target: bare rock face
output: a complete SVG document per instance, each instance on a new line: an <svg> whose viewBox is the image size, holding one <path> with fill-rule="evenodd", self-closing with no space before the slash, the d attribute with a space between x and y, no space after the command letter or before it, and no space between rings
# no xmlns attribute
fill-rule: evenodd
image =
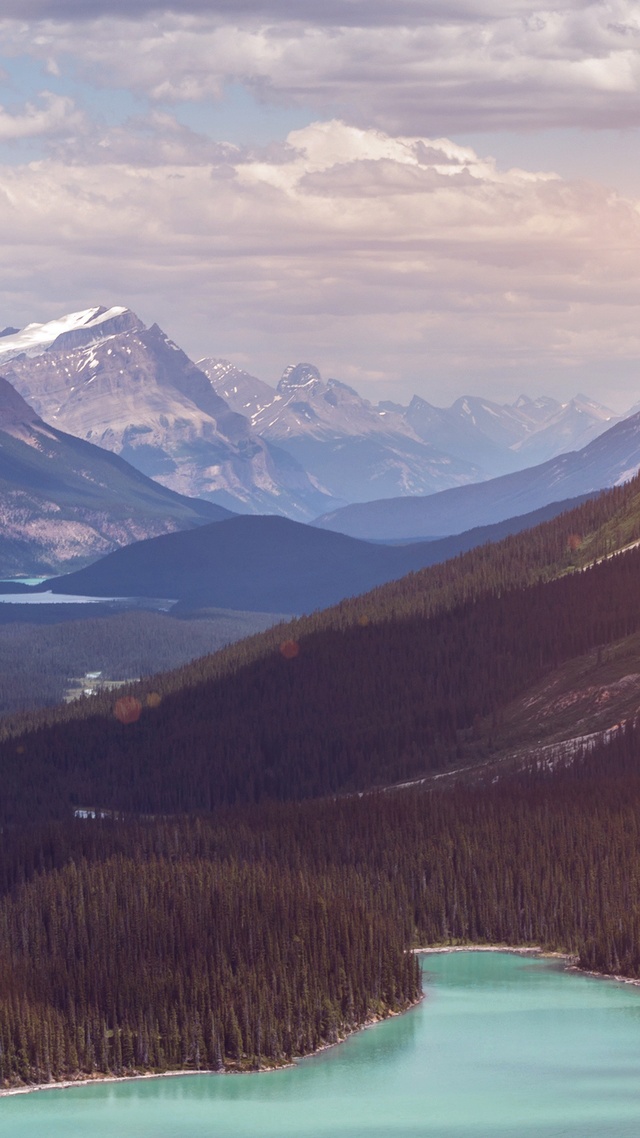
<svg viewBox="0 0 640 1138"><path fill-rule="evenodd" d="M308 520L334 501L311 481L296 460L258 436L247 417L232 410L226 400L217 394L208 378L156 324L148 329L128 310L113 309L58 334L38 353L14 355L5 364L5 373L42 416L57 427L115 453L163 485L179 493L212 501L240 512L272 512ZM26 333L12 338L15 347L25 340ZM0 340L0 367L3 358Z"/></svg>
<svg viewBox="0 0 640 1138"><path fill-rule="evenodd" d="M0 378L0 576L49 574L85 564L117 548L142 539L189 528L230 516L228 511L207 502L191 501L158 485L118 457L46 424L4 378Z"/></svg>
<svg viewBox="0 0 640 1138"><path fill-rule="evenodd" d="M268 384L224 359L207 357L198 361L197 365L209 379L214 389L228 404L234 410L250 419L252 423L255 415L272 403L276 394L275 389Z"/></svg>
<svg viewBox="0 0 640 1138"><path fill-rule="evenodd" d="M235 408L250 416L252 427L261 437L289 454L307 470L317 484L322 486L336 498L346 501L366 501L373 497L421 494L475 481L482 477L482 470L472 462L451 456L436 444L423 441L401 411L374 406L346 384L334 379L324 381L318 368L308 362L288 366L275 389L222 360L204 359L198 363L217 391Z"/></svg>

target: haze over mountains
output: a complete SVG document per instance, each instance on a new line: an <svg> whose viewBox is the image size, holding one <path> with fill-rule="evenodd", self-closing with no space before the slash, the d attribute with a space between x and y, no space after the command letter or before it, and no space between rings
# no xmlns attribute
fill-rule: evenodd
<svg viewBox="0 0 640 1138"><path fill-rule="evenodd" d="M131 542L221 519L229 506L239 513L274 514L366 540L422 541L522 517L558 501L583 496L630 477L640 465L640 413L618 422L608 409L581 395L563 405L549 397L522 397L507 405L468 395L441 409L416 395L407 406L389 402L374 405L338 379L324 380L315 364L303 363L287 366L276 388L214 356L195 363L156 325L148 328L129 309L96 307L0 335L0 369L21 395L4 382L0 429L11 437L3 448L5 525L2 550L4 573L49 573L87 563ZM437 551L398 554L341 549L302 530L295 541L261 522L251 531L234 524L223 532L237 538L237 549L222 543L229 566L237 565L237 581L228 585L213 569L209 589L193 580L189 600L208 604L297 612L328 604L437 559ZM280 548L281 566L251 600L251 589L239 587L246 574L256 580L260 564L271 564L270 541ZM153 593L183 599L185 588L153 589ZM294 567L317 588L296 585ZM532 460L549 455L548 461L531 467Z"/></svg>
<svg viewBox="0 0 640 1138"><path fill-rule="evenodd" d="M381 500L352 505L326 515L316 521L316 525L364 539L388 540L399 539L418 540L423 537L458 533L475 525L489 525L510 517L528 512L564 498L588 493L628 481L640 468L640 412L616 424L579 451L569 452L540 465L473 485L452 489L432 496Z"/></svg>
<svg viewBox="0 0 640 1138"><path fill-rule="evenodd" d="M373 406L350 387L336 380L323 381L318 369L309 363L286 367L276 390L229 365L227 361L205 359L199 363L218 393L234 408L250 416L252 427L263 438L285 450L321 485L333 496L344 501L362 501L399 494L419 494L479 480L484 472L472 459L450 455L443 448L421 438L401 415Z"/></svg>
<svg viewBox="0 0 640 1138"><path fill-rule="evenodd" d="M287 366L276 388L214 356L195 363L155 325L148 329L132 311L122 307L90 309L0 335L0 370L46 422L120 455L144 473L176 492L206 499L242 513L276 513L306 522L341 505L397 496L430 494L509 472L585 444L616 420L612 412L580 395L565 405L545 397L502 405L476 397L461 397L449 408L436 408L417 395L407 407L392 403L372 404L336 378L324 381L316 365L303 363Z"/></svg>
<svg viewBox="0 0 640 1138"><path fill-rule="evenodd" d="M44 583L39 589L79 596L168 598L179 602L175 611L217 608L248 611L298 614L314 612L490 541L494 542L548 520L576 505L577 501L557 503L531 515L440 541L398 546L376 545L278 517L235 517L190 531L138 542L109 554L88 567Z"/></svg>
<svg viewBox="0 0 640 1138"><path fill-rule="evenodd" d="M424 494L514 471L585 445L617 420L612 411L580 394L565 405L548 397L532 399L522 395L514 404L500 404L474 396L459 397L449 408L437 408L416 395L408 406L386 401L374 406L347 385L333 379L324 382L317 368L307 363L286 368L276 389L223 360L205 359L198 363L217 391L237 412L247 415L260 435L287 450L331 492L354 501L368 501L375 497Z"/></svg>

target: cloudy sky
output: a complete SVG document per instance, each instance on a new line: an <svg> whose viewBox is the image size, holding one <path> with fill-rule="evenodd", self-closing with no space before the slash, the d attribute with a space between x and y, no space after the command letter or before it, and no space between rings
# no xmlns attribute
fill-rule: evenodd
<svg viewBox="0 0 640 1138"><path fill-rule="evenodd" d="M440 404L468 391L508 400L522 390L568 397L580 389L621 410L640 398L640 7L635 0L569 0L546 8L525 0L182 0L165 9L143 0L0 0L0 235L2 263L0 325L21 325L96 304L128 304L148 323L156 321L192 355L223 356L274 382L288 362L308 360L374 398L407 398L415 391Z"/></svg>

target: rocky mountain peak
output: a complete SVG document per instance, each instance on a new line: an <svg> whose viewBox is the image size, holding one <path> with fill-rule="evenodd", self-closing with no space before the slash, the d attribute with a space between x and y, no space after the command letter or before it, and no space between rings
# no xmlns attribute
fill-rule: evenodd
<svg viewBox="0 0 640 1138"><path fill-rule="evenodd" d="M208 377L156 323L147 329L128 309L91 312L64 319L65 329L55 339L39 334L40 351L32 356L24 352L4 360L0 341L0 368L47 423L118 454L142 472L173 491L249 512L288 512L299 518L315 517L333 498L311 480L296 460L259 437L245 414L234 411L216 390Z"/></svg>
<svg viewBox="0 0 640 1138"><path fill-rule="evenodd" d="M312 395L325 387L319 370L313 365L306 363L299 363L285 368L277 388L278 393L288 395L297 392L306 395Z"/></svg>

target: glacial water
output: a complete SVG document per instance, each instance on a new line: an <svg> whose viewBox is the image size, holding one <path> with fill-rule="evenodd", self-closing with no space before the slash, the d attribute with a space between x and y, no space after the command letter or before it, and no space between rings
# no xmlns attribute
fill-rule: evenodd
<svg viewBox="0 0 640 1138"><path fill-rule="evenodd" d="M46 1091L0 1099L0 1132L4 1138L637 1138L640 1134L640 988L565 972L558 964L509 954L465 953L424 956L426 999L415 1010L353 1036L343 1044L299 1063L295 1068L257 1075L201 1075Z"/></svg>

